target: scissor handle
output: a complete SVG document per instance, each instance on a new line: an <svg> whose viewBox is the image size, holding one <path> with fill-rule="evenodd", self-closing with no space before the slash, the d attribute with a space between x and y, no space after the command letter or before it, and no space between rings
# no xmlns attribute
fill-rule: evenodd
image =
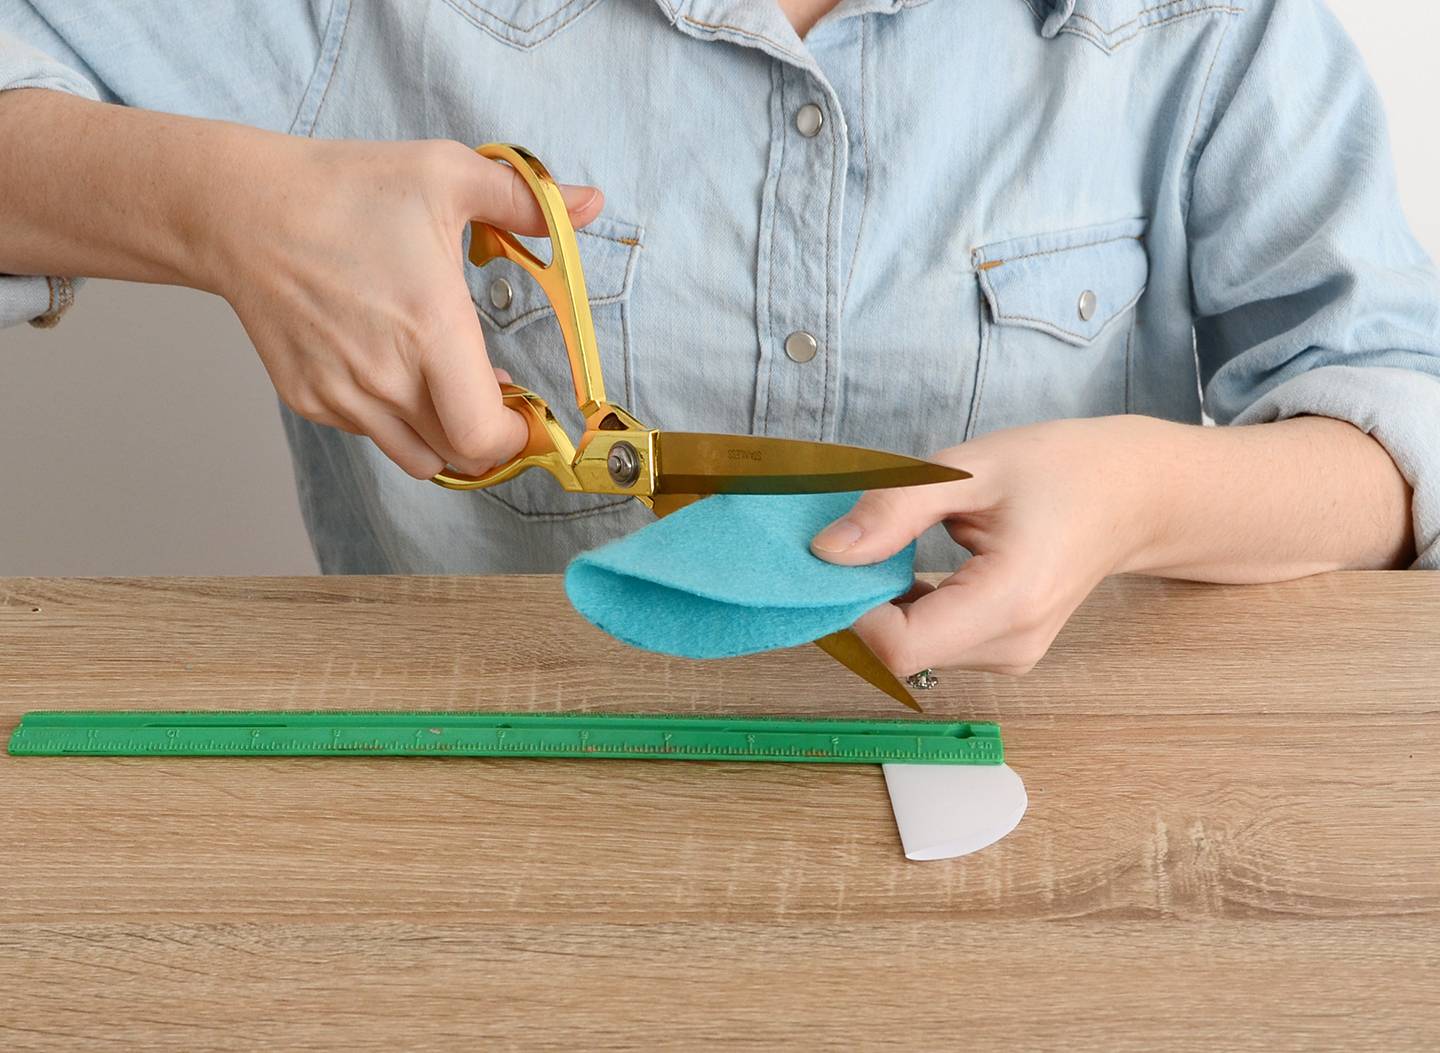
<svg viewBox="0 0 1440 1053"><path fill-rule="evenodd" d="M501 389L504 405L520 414L528 426L527 443L515 457L482 476L468 476L448 468L432 478L433 482L451 490L473 490L487 488L508 480L533 467L539 467L549 472L568 489L577 489L572 463L575 459L575 448L542 398L534 393L513 384L502 384Z"/></svg>
<svg viewBox="0 0 1440 1053"><path fill-rule="evenodd" d="M502 483L533 467L546 470L568 491L630 496L654 507L656 448L654 430L645 428L621 408L607 405L598 429L588 430L577 450L541 396L513 384L501 384L504 406L521 414L529 430L525 446L507 462L480 476L469 476L447 468L430 480L451 490L478 490Z"/></svg>
<svg viewBox="0 0 1440 1053"><path fill-rule="evenodd" d="M537 202L546 225L552 251L550 262L543 263L511 234L480 221L471 221L472 237L469 255L471 262L479 267L500 256L525 269L540 285L554 309L569 357L577 404L587 422L606 399L599 356L577 240L558 186L540 160L522 147L494 142L475 148L481 156L507 163L522 177Z"/></svg>

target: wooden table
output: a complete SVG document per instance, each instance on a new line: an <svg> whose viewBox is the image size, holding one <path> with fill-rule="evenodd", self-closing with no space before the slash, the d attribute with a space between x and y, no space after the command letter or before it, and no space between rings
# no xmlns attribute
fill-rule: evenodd
<svg viewBox="0 0 1440 1053"><path fill-rule="evenodd" d="M1273 587L1211 587L1133 578L1109 581L1077 614L1040 667L1024 680L953 674L927 696L930 713L1001 721L1010 761L1028 783L1031 810L1015 833L978 856L918 864L902 858L878 768L546 760L0 759L0 1049L596 1048L673 1046L1131 1049L1440 1048L1440 574L1336 574ZM663 659L613 644L570 612L555 578L0 580L0 735L33 708L434 708L903 715L812 648L709 664Z"/></svg>

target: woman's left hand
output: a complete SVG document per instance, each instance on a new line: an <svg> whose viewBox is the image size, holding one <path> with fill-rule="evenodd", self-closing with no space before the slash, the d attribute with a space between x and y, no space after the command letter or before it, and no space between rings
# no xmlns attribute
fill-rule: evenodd
<svg viewBox="0 0 1440 1053"><path fill-rule="evenodd" d="M854 626L882 661L900 676L928 668L958 667L1017 675L1027 672L1039 661L1074 610L1106 575L1128 570L1153 530L1145 509L1149 489L1126 454L1127 444L1144 441L1142 418L1117 417L1051 422L992 433L935 455L932 460L968 470L974 478L960 482L867 492L846 516L827 527L811 542L814 554L838 565L868 564L890 557L937 522L974 555L937 586L920 583L907 595L868 613Z"/></svg>

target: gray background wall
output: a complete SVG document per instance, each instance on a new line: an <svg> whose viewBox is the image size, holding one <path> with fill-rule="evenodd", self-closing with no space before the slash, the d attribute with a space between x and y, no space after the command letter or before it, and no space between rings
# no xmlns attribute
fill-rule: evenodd
<svg viewBox="0 0 1440 1053"><path fill-rule="evenodd" d="M0 334L0 575L278 574L315 571L299 517L272 389L243 332L224 301L194 291L92 281L57 330L41 332L24 326ZM1378 4L1357 0L1332 0L1332 5L1356 38L1387 100L1406 215L1433 256L1440 258L1440 143L1435 133L1440 81L1432 51L1440 33L1440 10L1418 0Z"/></svg>

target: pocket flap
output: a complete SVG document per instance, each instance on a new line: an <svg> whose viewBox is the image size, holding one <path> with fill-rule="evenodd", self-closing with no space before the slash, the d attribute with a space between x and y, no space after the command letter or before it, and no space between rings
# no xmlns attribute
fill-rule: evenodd
<svg viewBox="0 0 1440 1053"><path fill-rule="evenodd" d="M524 50L532 48L544 42L595 6L600 0L446 0L447 5L471 23L505 44Z"/></svg>
<svg viewBox="0 0 1440 1053"><path fill-rule="evenodd" d="M1042 21L1040 32L1044 38L1053 38L1062 32L1081 36L1109 54L1153 27L1168 26L1191 17L1242 14L1246 6L1243 0L1232 0L1222 3L1215 0L1071 0L1046 0L1035 13Z"/></svg>
<svg viewBox="0 0 1440 1053"><path fill-rule="evenodd" d="M971 256L994 323L1039 329L1071 344L1084 346L1100 335L1113 320L1134 305L1148 282L1148 257L1142 240L1147 221L1139 218L1104 225L1007 240L975 249Z"/></svg>
<svg viewBox="0 0 1440 1053"><path fill-rule="evenodd" d="M477 269L467 258L465 264L466 278L478 313L499 332L514 331L555 312L538 283L522 268L506 259L498 258ZM636 257L643 243L643 228L603 216L576 232L587 292L592 306L621 301L628 295ZM520 241L543 259L549 258L551 247L546 239L521 237ZM497 281L502 279L508 288L497 288Z"/></svg>

